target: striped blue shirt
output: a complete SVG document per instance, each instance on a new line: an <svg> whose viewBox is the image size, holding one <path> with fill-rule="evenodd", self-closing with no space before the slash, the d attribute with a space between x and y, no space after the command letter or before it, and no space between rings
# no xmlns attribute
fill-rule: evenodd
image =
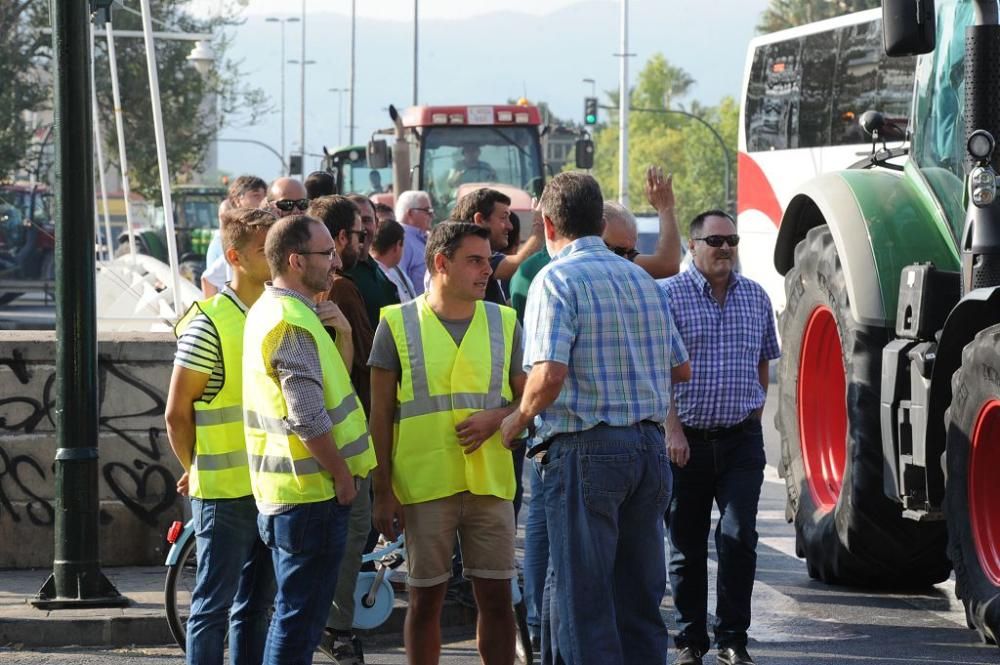
<svg viewBox="0 0 1000 665"><path fill-rule="evenodd" d="M687 361L687 354L673 324L666 295L643 269L609 251L599 236L588 236L569 243L536 275L530 287L525 312L525 368L548 360L567 365L569 369L563 388L555 401L536 418L537 437L543 441L557 434L584 431L602 423L614 426L632 425L643 420L664 422L669 405L671 367Z"/></svg>
<svg viewBox="0 0 1000 665"><path fill-rule="evenodd" d="M724 304L720 306L712 294L709 282L692 263L689 269L679 275L658 281L668 296L680 334L691 357L692 380L674 387L674 404L681 422L688 427L706 429L731 426L743 421L764 404L767 393L760 383L758 369L759 361L777 359L780 355L770 299L759 284L733 271Z"/></svg>

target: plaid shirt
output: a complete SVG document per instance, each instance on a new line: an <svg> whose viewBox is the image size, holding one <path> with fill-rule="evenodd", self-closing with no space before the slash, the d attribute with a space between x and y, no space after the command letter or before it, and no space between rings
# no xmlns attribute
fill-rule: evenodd
<svg viewBox="0 0 1000 665"><path fill-rule="evenodd" d="M537 436L542 441L556 434L585 431L601 423L616 426L632 425L643 420L664 422L669 405L670 367L687 361L686 352L673 324L666 295L645 271L608 250L600 236L589 236L575 240L554 256L551 262L537 274L530 287L525 314L525 368L542 361L556 361L570 367L565 383L557 399L536 418Z"/></svg>
<svg viewBox="0 0 1000 665"><path fill-rule="evenodd" d="M736 272L732 273L724 306L720 307L713 296L708 281L692 263L688 270L676 276L659 281L669 298L682 339L691 356L692 380L674 387L674 402L681 422L688 427L703 429L732 426L743 421L764 404L766 392L760 383L758 367L760 361L776 359L780 356L771 302L760 285Z"/></svg>

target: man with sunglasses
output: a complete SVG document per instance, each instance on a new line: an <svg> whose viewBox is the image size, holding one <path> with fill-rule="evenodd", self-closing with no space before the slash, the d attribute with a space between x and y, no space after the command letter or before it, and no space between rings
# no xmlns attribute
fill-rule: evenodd
<svg viewBox="0 0 1000 665"><path fill-rule="evenodd" d="M310 205L306 188L299 180L288 177L278 177L269 187L266 200L263 205L273 213L279 219L287 216L304 214Z"/></svg>
<svg viewBox="0 0 1000 665"><path fill-rule="evenodd" d="M674 478L673 495L666 515L671 549L669 571L678 629L675 642L679 652L676 665L700 665L710 645L707 626L707 546L713 500L721 514L715 534L718 559L716 620L713 627L719 665L746 665L754 662L746 651L756 560L756 516L765 463L761 418L767 390L769 362L780 355L770 299L759 285L736 272L739 238L733 218L722 210L709 210L696 216L690 226L689 248L694 262L683 274L661 281L692 364L692 380L674 387L672 407L667 420L668 448Z"/></svg>
<svg viewBox="0 0 1000 665"><path fill-rule="evenodd" d="M660 167L650 166L646 172L645 192L648 202L657 212L659 219L659 234L653 254L641 254L636 248L638 241L638 231L635 216L625 207L617 202L605 201L604 206L605 227L602 237L606 244L614 253L635 263L655 278L664 278L677 274L681 261L680 234L675 214L675 199L671 174L665 177Z"/></svg>
<svg viewBox="0 0 1000 665"><path fill-rule="evenodd" d="M364 302L371 330L376 330L381 309L386 306L400 303L395 286L369 254L376 228L376 223L374 209L370 201L362 195L352 194L346 197L357 207L360 214L361 226L363 233L358 235L360 250L358 257L352 266L347 266L345 260L344 274L350 277L360 292Z"/></svg>

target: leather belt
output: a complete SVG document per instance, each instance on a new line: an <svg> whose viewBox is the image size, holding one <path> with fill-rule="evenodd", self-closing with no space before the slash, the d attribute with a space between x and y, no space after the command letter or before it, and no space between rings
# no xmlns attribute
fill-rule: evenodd
<svg viewBox="0 0 1000 665"><path fill-rule="evenodd" d="M683 426L684 433L689 442L693 440L697 441L708 442L716 441L727 438L739 433L745 431L750 424L756 422L756 418L749 417L743 421L732 426L702 429Z"/></svg>

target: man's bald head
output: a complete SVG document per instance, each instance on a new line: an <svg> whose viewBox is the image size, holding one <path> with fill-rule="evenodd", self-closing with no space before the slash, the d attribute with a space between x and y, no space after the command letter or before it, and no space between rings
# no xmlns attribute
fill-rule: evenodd
<svg viewBox="0 0 1000 665"><path fill-rule="evenodd" d="M267 201L269 209L279 218L294 214L302 214L308 206L308 196L304 185L297 179L286 177L280 177L272 182L268 190ZM300 208L295 207L285 210L275 204L280 201L306 202L304 206Z"/></svg>
<svg viewBox="0 0 1000 665"><path fill-rule="evenodd" d="M638 241L637 225L634 215L626 208L620 204L612 201L605 201L603 212L605 227L602 237L610 247L619 247L630 250L634 249Z"/></svg>

